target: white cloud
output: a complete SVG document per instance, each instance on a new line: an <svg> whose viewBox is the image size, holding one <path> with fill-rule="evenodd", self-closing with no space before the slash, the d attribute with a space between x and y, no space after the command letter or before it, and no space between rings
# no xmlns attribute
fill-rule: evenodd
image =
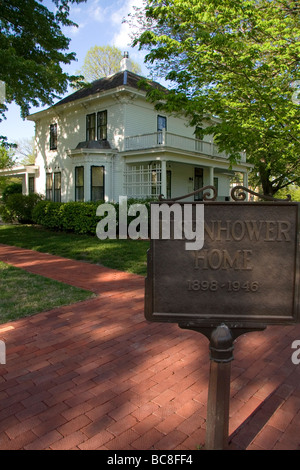
<svg viewBox="0 0 300 470"><path fill-rule="evenodd" d="M107 13L107 8L102 8L100 0L93 0L88 9L88 15L90 19L100 23L102 23L107 20L106 19Z"/></svg>
<svg viewBox="0 0 300 470"><path fill-rule="evenodd" d="M76 36L85 28L86 24L87 23L77 23L77 26L72 26L69 28L68 29L68 34L72 37Z"/></svg>
<svg viewBox="0 0 300 470"><path fill-rule="evenodd" d="M132 42L132 31L128 21L123 21L128 18L128 14L134 14L134 7L142 7L144 2L143 0L126 0L126 1L122 8L119 9L119 11L112 13L111 20L115 25L119 25L119 30L114 36L112 40L112 44L119 48L123 49L129 46Z"/></svg>

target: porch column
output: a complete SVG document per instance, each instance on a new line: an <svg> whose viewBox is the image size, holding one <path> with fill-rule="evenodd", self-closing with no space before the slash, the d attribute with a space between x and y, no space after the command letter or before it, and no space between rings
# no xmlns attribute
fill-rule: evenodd
<svg viewBox="0 0 300 470"><path fill-rule="evenodd" d="M161 162L161 193L166 199L167 195L167 179L166 166L166 162L167 161L163 160Z"/></svg>
<svg viewBox="0 0 300 470"><path fill-rule="evenodd" d="M28 195L29 193L29 185L28 174L26 171L22 178L22 192L24 195Z"/></svg>

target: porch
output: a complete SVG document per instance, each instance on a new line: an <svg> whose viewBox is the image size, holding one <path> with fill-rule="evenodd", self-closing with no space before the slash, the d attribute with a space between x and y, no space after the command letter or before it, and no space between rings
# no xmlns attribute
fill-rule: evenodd
<svg viewBox="0 0 300 470"><path fill-rule="evenodd" d="M22 165L14 167L8 169L0 170L0 176L21 178L19 179L22 183L22 193L26 195L30 194L35 192L35 180L39 175L39 167L35 165Z"/></svg>
<svg viewBox="0 0 300 470"><path fill-rule="evenodd" d="M155 149L171 149L174 151L187 152L199 155L208 156L214 158L220 158L224 160L228 160L228 155L224 152L220 152L217 145L212 142L178 135L167 131L164 128L162 131L140 135L126 137L124 144L124 152L133 151ZM246 154L242 152L240 161L244 163L246 162Z"/></svg>
<svg viewBox="0 0 300 470"><path fill-rule="evenodd" d="M170 160L165 159L155 160L148 162L126 163L124 173L124 183L123 192L130 198L140 199L157 198L161 194L168 199L179 197L190 193L204 186L208 185L216 187L218 194L217 200L222 201L229 200L231 181L236 172L242 172L243 184L248 187L248 174L247 169L238 168L235 170L230 170L226 167L212 166L207 166L197 159L196 161L187 163L174 159ZM202 194L185 200L202 200Z"/></svg>

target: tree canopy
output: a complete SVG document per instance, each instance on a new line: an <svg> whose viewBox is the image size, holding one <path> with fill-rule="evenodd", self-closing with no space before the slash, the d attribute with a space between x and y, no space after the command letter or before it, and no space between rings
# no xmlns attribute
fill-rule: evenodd
<svg viewBox="0 0 300 470"><path fill-rule="evenodd" d="M97 46L97 45L89 49L85 57L84 63L82 67L79 72L84 77L85 81L89 83L103 77L111 75L120 71L120 62L123 58L123 54L121 50L117 47L108 45L106 46ZM131 61L132 65L132 71L136 73L140 72L140 67L136 62Z"/></svg>
<svg viewBox="0 0 300 470"><path fill-rule="evenodd" d="M75 54L68 51L70 40L62 33L62 27L76 25L69 18L70 4L83 2L87 0L53 0L53 12L44 5L42 0L0 0L0 80L6 83L6 103L16 102L20 107L22 118L27 115L31 106L51 105L54 99L67 91L68 84L74 81L76 77L63 72L62 66L71 63L75 58ZM0 103L0 111L2 118L5 116L6 106Z"/></svg>
<svg viewBox="0 0 300 470"><path fill-rule="evenodd" d="M146 61L154 72L170 81L171 89L167 95L155 90L149 92L149 97L157 102L157 107L170 112L184 112L191 124L197 128L199 138L206 134L212 134L220 149L229 153L232 162L238 160L240 152L247 151L248 161L254 165L253 180L261 184L264 194L272 195L292 182L300 182L300 142L299 138L300 122L300 111L299 100L292 99L297 91L294 85L299 73L300 46L299 21L300 6L297 1L289 0L161 0L146 0L146 15L134 44L147 49Z"/></svg>
<svg viewBox="0 0 300 470"><path fill-rule="evenodd" d="M7 169L13 167L13 166L15 163L15 161L14 156L12 151L6 148L5 147L4 145L0 145L0 169Z"/></svg>

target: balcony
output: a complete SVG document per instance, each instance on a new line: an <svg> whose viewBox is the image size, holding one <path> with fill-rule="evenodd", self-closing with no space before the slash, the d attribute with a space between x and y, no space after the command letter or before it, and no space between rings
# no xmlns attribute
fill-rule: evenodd
<svg viewBox="0 0 300 470"><path fill-rule="evenodd" d="M178 135L165 131L159 132L127 137L125 139L124 151L130 151L152 149L158 149L167 148L179 150L183 152L190 152L203 155L225 159L229 158L225 152L220 152L215 144L201 140ZM244 153L241 157L242 162L246 161Z"/></svg>

